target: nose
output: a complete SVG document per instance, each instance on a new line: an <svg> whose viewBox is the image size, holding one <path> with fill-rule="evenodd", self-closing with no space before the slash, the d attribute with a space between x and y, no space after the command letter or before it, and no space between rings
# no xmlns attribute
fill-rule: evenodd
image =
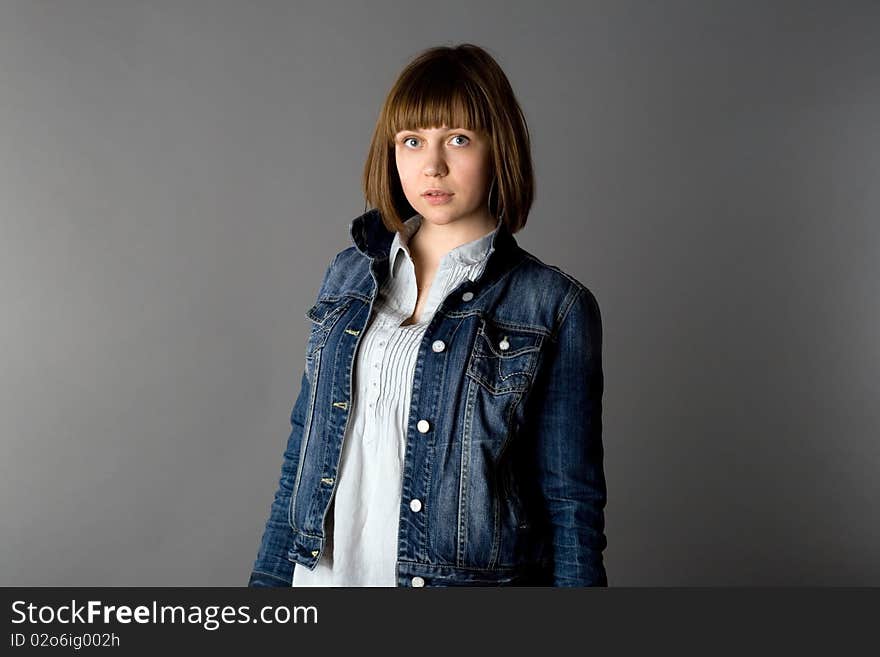
<svg viewBox="0 0 880 657"><path fill-rule="evenodd" d="M426 159L423 169L425 175L429 176L444 175L447 173L447 169L441 146L438 150L437 148L427 150Z"/></svg>

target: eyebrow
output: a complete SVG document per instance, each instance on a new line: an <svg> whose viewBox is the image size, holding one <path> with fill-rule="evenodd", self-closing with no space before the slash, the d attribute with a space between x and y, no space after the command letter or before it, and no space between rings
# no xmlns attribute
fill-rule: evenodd
<svg viewBox="0 0 880 657"><path fill-rule="evenodd" d="M466 128L460 127L455 128L443 128L439 129L440 132L447 134L451 132L456 132L460 131L476 133L474 131ZM425 134L420 131L421 130L416 129L404 129L397 132L395 136L407 133Z"/></svg>

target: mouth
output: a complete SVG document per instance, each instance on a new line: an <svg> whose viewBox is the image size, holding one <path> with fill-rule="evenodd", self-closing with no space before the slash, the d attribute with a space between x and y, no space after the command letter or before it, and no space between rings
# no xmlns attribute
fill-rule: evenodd
<svg viewBox="0 0 880 657"><path fill-rule="evenodd" d="M442 205L450 202L453 195L452 193L444 192L435 190L423 193L422 198L428 203L432 205Z"/></svg>

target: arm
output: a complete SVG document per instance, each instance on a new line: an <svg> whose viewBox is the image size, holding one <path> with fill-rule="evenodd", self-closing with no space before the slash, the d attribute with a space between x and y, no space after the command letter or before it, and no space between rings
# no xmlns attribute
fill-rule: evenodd
<svg viewBox="0 0 880 657"><path fill-rule="evenodd" d="M304 371L302 377L301 388L291 413L291 430L283 457L283 461L279 483L261 541L257 557L254 563L248 586L257 587L289 587L292 583L294 563L287 559L288 552L293 546L293 533L288 521L289 507L292 489L297 471L306 410L310 394L310 384Z"/></svg>
<svg viewBox="0 0 880 657"><path fill-rule="evenodd" d="M291 430L284 453L280 479L263 533L256 560L253 565L248 585L254 587L288 587L292 585L294 565L288 558L288 552L293 548L294 538L288 516L292 491L298 467L306 413L311 393L311 384L304 368L301 380L301 388L292 409L290 418ZM318 298L323 293L338 258L340 254L336 254L325 271L318 293Z"/></svg>
<svg viewBox="0 0 880 657"><path fill-rule="evenodd" d="M604 508L606 501L606 486L603 467L602 423L601 419L603 386L601 317L597 301L589 289L578 287L572 291L547 355L546 371L539 389L533 415L538 482L550 525L550 539L552 543L554 586L608 586L602 553L607 543L604 531Z"/></svg>

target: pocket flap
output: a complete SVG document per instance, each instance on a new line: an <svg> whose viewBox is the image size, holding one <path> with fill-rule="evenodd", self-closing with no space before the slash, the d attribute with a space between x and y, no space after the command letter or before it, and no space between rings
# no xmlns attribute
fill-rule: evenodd
<svg viewBox="0 0 880 657"><path fill-rule="evenodd" d="M503 358L513 358L528 352L539 351L543 340L543 334L536 332L531 332L520 329L511 329L483 320L479 328L475 350L478 354Z"/></svg>
<svg viewBox="0 0 880 657"><path fill-rule="evenodd" d="M305 313L305 317L311 321L322 325L344 309L350 302L350 298L346 297L340 298L330 298L320 299Z"/></svg>

